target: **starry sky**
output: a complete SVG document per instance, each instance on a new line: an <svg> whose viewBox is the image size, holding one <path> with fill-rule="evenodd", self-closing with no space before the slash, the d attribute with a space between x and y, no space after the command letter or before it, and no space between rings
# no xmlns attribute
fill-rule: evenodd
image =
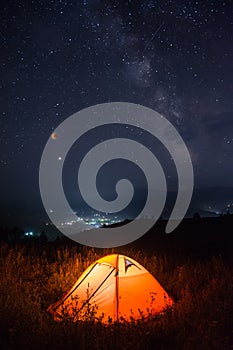
<svg viewBox="0 0 233 350"><path fill-rule="evenodd" d="M43 211L40 199L38 177L40 160L44 146L54 129L64 120L72 114L86 107L100 103L117 101L137 103L151 108L159 112L175 126L183 138L190 152L194 168L195 188L222 187L233 187L233 121L233 5L231 1L179 1L108 1L92 0L72 1L52 0L24 1L2 0L1 5L0 20L0 139L1 203L8 203L31 206L36 202ZM93 144L112 135L122 135L138 139L154 150L159 145L153 143L148 136L135 129L123 127L118 130L110 129L100 131L99 137L92 135ZM90 147L90 138L83 138L81 150ZM73 164L66 170L65 177L69 175L69 169L73 171Z"/></svg>

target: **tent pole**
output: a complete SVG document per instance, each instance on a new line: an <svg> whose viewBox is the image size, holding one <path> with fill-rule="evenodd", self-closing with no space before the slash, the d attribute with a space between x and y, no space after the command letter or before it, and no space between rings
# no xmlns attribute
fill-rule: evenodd
<svg viewBox="0 0 233 350"><path fill-rule="evenodd" d="M118 277L119 273L119 254L117 254L116 269L117 269L116 276L116 318L118 322L119 305L119 275Z"/></svg>
<svg viewBox="0 0 233 350"><path fill-rule="evenodd" d="M73 290L73 286L71 289L69 293L63 298L62 299L58 305L56 305L53 311L54 311L69 298L72 294L81 284L92 271L95 267L97 264L98 263L94 263L92 268L90 270L79 283Z"/></svg>
<svg viewBox="0 0 233 350"><path fill-rule="evenodd" d="M102 286L105 282L108 279L115 269L113 268L112 270L102 282L98 287L92 294L83 304L79 310L78 310L75 314L76 317L77 315L90 300Z"/></svg>

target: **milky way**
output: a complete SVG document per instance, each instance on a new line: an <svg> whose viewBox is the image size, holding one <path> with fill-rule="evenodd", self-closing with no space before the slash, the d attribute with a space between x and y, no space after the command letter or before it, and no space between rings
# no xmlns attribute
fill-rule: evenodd
<svg viewBox="0 0 233 350"><path fill-rule="evenodd" d="M174 124L187 144L193 161L195 176L195 185L199 187L220 186L233 186L233 164L232 160L233 144L233 10L231 1L89 1L46 1L1 1L0 42L1 57L0 68L0 109L1 123L0 138L1 156L2 202L13 198L33 200L39 196L38 183L38 171L41 154L47 140L57 126L70 115L83 108L99 103L117 101L138 103L158 111Z"/></svg>

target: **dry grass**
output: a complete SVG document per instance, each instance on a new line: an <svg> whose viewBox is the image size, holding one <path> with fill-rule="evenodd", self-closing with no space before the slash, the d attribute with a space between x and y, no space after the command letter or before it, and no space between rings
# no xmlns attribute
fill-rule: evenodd
<svg viewBox="0 0 233 350"><path fill-rule="evenodd" d="M187 259L184 263L180 264L167 257L148 256L144 253L131 251L127 254L142 264L156 277L175 300L176 304L173 311L169 310L163 314L146 321L121 324L116 323L106 327L100 323L86 322L80 322L76 324L67 319L57 324L46 311L47 306L56 301L68 290L82 272L93 262L100 257L110 252L84 248L80 251L77 247L61 247L57 248L51 244L44 247L38 246L19 245L13 247L1 243L0 252L0 276L1 280L0 301L0 343L1 349L81 349L99 349L103 350L116 349L188 349L220 349L231 349L233 342L232 330L233 294L232 268L224 265L220 257L212 257L206 261L194 261Z"/></svg>

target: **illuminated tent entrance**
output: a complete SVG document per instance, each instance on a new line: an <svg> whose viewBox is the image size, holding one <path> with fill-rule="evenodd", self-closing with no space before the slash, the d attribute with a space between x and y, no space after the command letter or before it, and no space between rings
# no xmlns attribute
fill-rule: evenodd
<svg viewBox="0 0 233 350"><path fill-rule="evenodd" d="M172 305L173 301L155 278L142 266L134 260L123 255L113 254L104 257L98 260L87 268L70 290L61 300L49 306L48 311L53 314L55 320L60 320L65 316L71 317L74 321L90 319L98 319L105 323L124 320L129 321L133 318L138 319L159 313L167 307Z"/></svg>

